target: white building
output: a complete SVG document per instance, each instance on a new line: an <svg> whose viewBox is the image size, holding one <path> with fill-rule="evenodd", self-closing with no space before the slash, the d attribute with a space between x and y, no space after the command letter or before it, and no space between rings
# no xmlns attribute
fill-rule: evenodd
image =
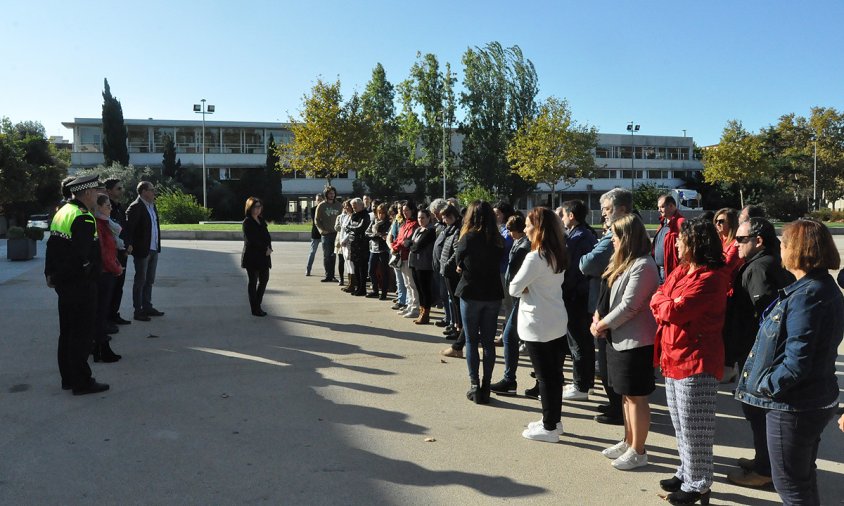
<svg viewBox="0 0 844 506"><path fill-rule="evenodd" d="M672 188L681 186L684 178L702 170L702 163L694 157L694 145L692 137L613 134L599 134L595 157L600 169L595 179L580 181L570 189L558 184L554 191L563 191L566 199L579 198L589 203L589 208L598 209L597 196L613 188L637 186L646 182ZM209 177L220 180L239 179L243 171L265 166L268 142L271 134L277 144L290 142L292 136L288 123L255 122L205 121L206 165ZM133 165L156 168L161 166L166 136L173 139L183 168L202 167L202 122L198 120L184 120L126 119L130 160ZM102 148L102 120L98 118L77 118L72 122L63 122L64 126L73 130L72 168L88 168L104 163ZM310 207L310 200L324 187L324 180L295 175L283 180L283 194L290 199L290 212L295 213ZM351 172L331 181L341 195L351 195L355 173ZM540 184L533 195L518 207L527 208L547 200L549 191L548 185ZM463 137L456 133L452 136L452 150L459 154Z"/></svg>

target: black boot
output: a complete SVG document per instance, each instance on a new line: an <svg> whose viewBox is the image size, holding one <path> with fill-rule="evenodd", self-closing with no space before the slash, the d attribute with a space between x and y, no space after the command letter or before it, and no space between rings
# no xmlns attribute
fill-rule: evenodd
<svg viewBox="0 0 844 506"><path fill-rule="evenodd" d="M490 404L490 389L491 389L489 380L484 379L482 383L477 392L474 400L476 404Z"/></svg>
<svg viewBox="0 0 844 506"><path fill-rule="evenodd" d="M94 350L94 362L111 363L119 361L122 357L122 356L115 353L111 349L109 343L104 343L95 345Z"/></svg>

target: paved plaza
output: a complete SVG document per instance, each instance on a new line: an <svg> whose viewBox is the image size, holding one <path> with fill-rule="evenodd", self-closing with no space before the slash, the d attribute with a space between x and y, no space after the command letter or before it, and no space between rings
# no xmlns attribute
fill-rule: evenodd
<svg viewBox="0 0 844 506"><path fill-rule="evenodd" d="M61 389L56 363L57 321L56 294L43 283L43 242L34 261L6 262L3 240L0 265L0 505L116 504L207 505L250 504L416 504L663 505L658 480L669 477L679 462L661 383L652 397L653 420L647 447L651 464L641 470L616 471L598 451L620 440L623 428L594 423L595 406L604 400L597 389L589 402L564 402L562 443L552 444L524 440L520 434L527 423L541 418L539 402L523 397L495 397L489 406L473 405L465 397L468 381L465 362L437 354L448 344L434 325L418 326L389 310L390 303L347 295L332 283L319 283L320 276L304 277L307 242L276 242L271 276L264 303L268 318L251 317L246 292L246 273L240 267L241 242L168 240L161 255L152 301L166 316L121 327L111 347L124 358L115 364L92 364L96 379L112 386L106 393L77 397ZM750 431L728 386L720 389L712 504L774 505L780 501L773 489L753 490L730 485L725 477L737 457L752 457ZM831 423L824 433L818 463L823 504L844 504L844 435ZM518 372L519 392L534 385L526 356ZM131 315L131 266L121 314ZM844 385L844 349L840 349L839 380ZM321 255L318 251L313 273L321 273ZM503 368L500 356L493 380L500 379Z"/></svg>

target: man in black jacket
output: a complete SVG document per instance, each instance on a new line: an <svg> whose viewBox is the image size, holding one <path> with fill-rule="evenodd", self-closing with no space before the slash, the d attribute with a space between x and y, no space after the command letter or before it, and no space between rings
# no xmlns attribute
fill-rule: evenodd
<svg viewBox="0 0 844 506"><path fill-rule="evenodd" d="M115 324L122 325L130 324L132 322L125 319L120 316L119 312L123 294L123 289L125 281L125 269L127 265L128 257L124 243L126 223L126 216L123 207L121 203L124 190L123 184L121 180L117 178L109 178L104 181L105 188L111 204L111 208L110 219L119 224L123 229L117 242L117 258L120 264L124 269L122 274L116 280L113 289L111 300L111 304L107 314L109 320Z"/></svg>
<svg viewBox="0 0 844 506"><path fill-rule="evenodd" d="M134 319L140 321L149 321L151 316L162 316L164 313L154 308L151 301L152 288L155 278L158 256L161 250L159 221L157 211L155 207L155 189L152 183L147 181L142 181L137 185L138 198L129 205L126 215L125 245L127 253L132 255L134 259L135 274L133 288Z"/></svg>
<svg viewBox="0 0 844 506"><path fill-rule="evenodd" d="M724 376L726 382L732 381L741 370L755 341L762 315L777 298L779 290L794 281L794 277L781 266L780 245L773 225L763 218L754 217L740 224L736 234L736 242L739 257L744 260L733 282L733 292L727 302L724 332L726 366ZM728 480L741 486L760 487L772 483L770 464L767 448L765 410L745 403L741 403L744 415L751 425L756 453L753 460L739 459L740 469L727 473Z"/></svg>

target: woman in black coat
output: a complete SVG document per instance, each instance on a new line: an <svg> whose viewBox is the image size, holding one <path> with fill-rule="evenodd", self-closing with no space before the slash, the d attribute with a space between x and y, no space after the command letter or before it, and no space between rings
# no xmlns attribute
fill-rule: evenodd
<svg viewBox="0 0 844 506"><path fill-rule="evenodd" d="M271 239L266 222L261 215L263 207L261 200L255 197L248 197L245 206L245 218L242 224L242 228L244 236L244 246L242 255L241 266L247 270L248 278L248 293L252 315L262 317L268 315L261 307L261 303L269 278L269 270L271 266Z"/></svg>

